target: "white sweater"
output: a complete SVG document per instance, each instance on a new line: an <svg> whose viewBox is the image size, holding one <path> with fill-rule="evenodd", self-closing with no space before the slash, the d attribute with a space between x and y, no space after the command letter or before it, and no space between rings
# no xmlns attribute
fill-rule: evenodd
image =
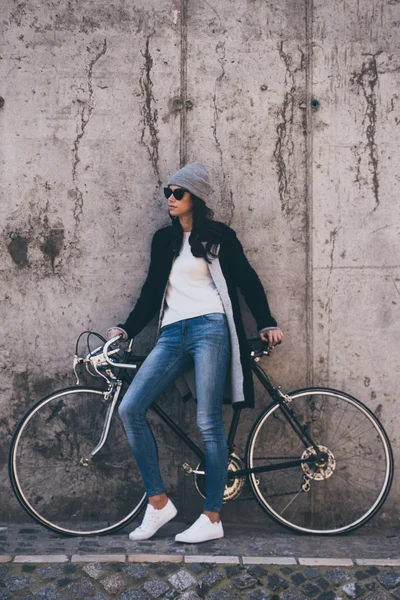
<svg viewBox="0 0 400 600"><path fill-rule="evenodd" d="M207 263L203 257L193 257L189 241L190 232L183 232L183 246L179 255L175 260L171 270L165 299L166 303L162 320L161 327L177 321L213 312L225 313L221 299L209 271Z"/></svg>

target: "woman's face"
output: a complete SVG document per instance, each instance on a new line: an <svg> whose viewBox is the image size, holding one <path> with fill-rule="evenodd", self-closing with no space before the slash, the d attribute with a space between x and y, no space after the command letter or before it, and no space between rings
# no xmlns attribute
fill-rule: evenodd
<svg viewBox="0 0 400 600"><path fill-rule="evenodd" d="M176 217L181 217L192 212L193 210L193 203L190 192L185 192L183 197L181 200L177 200L172 194L168 200L168 207L170 215ZM169 188L174 191L176 189L180 188L180 186L170 185Z"/></svg>

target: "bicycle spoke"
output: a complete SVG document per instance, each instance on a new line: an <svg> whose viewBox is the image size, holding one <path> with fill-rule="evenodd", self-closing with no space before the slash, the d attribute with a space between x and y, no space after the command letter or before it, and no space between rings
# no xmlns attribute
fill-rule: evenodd
<svg viewBox="0 0 400 600"><path fill-rule="evenodd" d="M374 429L373 425L366 430L364 431L360 434L355 434L353 438L353 440L357 437L358 439L363 435L369 431ZM339 443L341 439L345 439L345 437L339 438L336 443L338 444ZM348 438L348 441L352 441L352 439L350 438Z"/></svg>
<svg viewBox="0 0 400 600"><path fill-rule="evenodd" d="M386 496L390 486L393 463L386 458L391 455L387 440L383 435L375 417L359 402L346 395L341 396L335 391L324 392L319 390L314 393L307 390L297 393L291 393L291 407L298 421L320 449L323 460L318 463L314 448L306 449L289 424L282 425L276 435L273 416L278 407L268 408L255 427L251 442L248 448L248 463L250 468L255 464L265 466L276 464L281 446L285 448L287 455L308 458L297 468L283 468L276 471L265 471L249 477L258 502L279 521L297 530L319 533L334 533L352 529L369 519ZM298 490L308 480L310 485L309 491ZM259 483L252 484L256 476Z"/></svg>
<svg viewBox="0 0 400 600"><path fill-rule="evenodd" d="M15 475L14 486L20 500L38 519L50 524L57 531L88 535L115 529L121 521L127 521L141 509L145 500L142 479L118 415L114 414L105 444L92 458L87 467L81 464L81 459L87 457L100 441L108 408L102 401L102 393L92 389L74 388L70 392L56 393L49 399L44 399L40 408L34 410L26 419L19 439L13 450Z"/></svg>
<svg viewBox="0 0 400 600"><path fill-rule="evenodd" d="M373 463L376 462L372 459L365 459L365 457L355 457L353 454L353 457L336 457L336 460L342 462L340 463L347 462L353 462L356 460L362 460ZM363 465L361 465L357 463L357 468L363 468L369 470L380 472L381 472L381 469L374 467Z"/></svg>
<svg viewBox="0 0 400 600"><path fill-rule="evenodd" d="M335 437L338 430L341 424L344 417L345 412L344 410L341 418L336 429L334 434L333 435L332 441L328 442L332 445L334 444ZM355 416L355 414L353 417L354 420Z"/></svg>
<svg viewBox="0 0 400 600"><path fill-rule="evenodd" d="M299 494L304 493L302 489L299 490L299 491L293 498L285 507L280 513L282 516L285 511L296 499L299 495Z"/></svg>
<svg viewBox="0 0 400 600"><path fill-rule="evenodd" d="M340 477L350 486L353 491L357 489L355 486L352 486L349 479L343 476L343 474L338 471L337 474ZM370 491L374 489L362 484L358 483L358 486L365 490ZM358 492L361 494L364 492Z"/></svg>
<svg viewBox="0 0 400 600"><path fill-rule="evenodd" d="M291 519L294 519L299 509L299 506L297 505L293 507L294 509L294 510L291 514Z"/></svg>

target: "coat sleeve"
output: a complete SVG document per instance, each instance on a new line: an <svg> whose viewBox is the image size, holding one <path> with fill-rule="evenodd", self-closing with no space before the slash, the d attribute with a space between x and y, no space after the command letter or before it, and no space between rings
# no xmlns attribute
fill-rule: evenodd
<svg viewBox="0 0 400 600"><path fill-rule="evenodd" d="M237 237L236 233L232 229L232 234L231 246L233 267L238 286L257 324L257 332L267 327L276 327L277 323L271 314L267 296L263 286L256 272L250 264L244 252L242 244Z"/></svg>
<svg viewBox="0 0 400 600"><path fill-rule="evenodd" d="M157 262L158 231L156 231L153 237L151 245L151 253L149 270L144 284L141 290L140 295L134 307L125 322L117 325L126 331L129 337L134 337L139 334L142 330L151 320L155 314L159 306L159 296L157 284L157 270L156 266Z"/></svg>

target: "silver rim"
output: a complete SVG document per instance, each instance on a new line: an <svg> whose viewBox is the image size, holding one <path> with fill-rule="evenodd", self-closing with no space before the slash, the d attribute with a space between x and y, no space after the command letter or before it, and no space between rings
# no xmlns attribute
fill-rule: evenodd
<svg viewBox="0 0 400 600"><path fill-rule="evenodd" d="M366 520L374 511L381 501L387 489L390 477L391 469L391 455L387 441L381 429L373 417L355 400L336 392L320 389L312 389L289 395L294 400L307 396L322 395L338 398L345 402L349 403L364 414L372 424L379 436L384 450L386 467L383 483L379 494L371 506L363 515L344 526L332 529L313 529L297 525L288 520L275 510L261 492L257 483L257 475L250 474L252 486L254 492L261 502L267 509L278 521L291 528L306 533L319 533L323 534L340 533L356 527ZM258 424L254 432L250 443L248 455L249 457L249 469L260 465L255 463L254 455L254 451L258 435L264 424L267 420L275 411L279 409L279 405L273 405L265 414Z"/></svg>
<svg viewBox="0 0 400 600"><path fill-rule="evenodd" d="M109 531L119 527L132 519L135 513L139 512L146 499L146 494L144 493L137 505L130 512L127 516L112 525L93 530L81 530L72 529L55 524L50 521L38 512L28 499L22 488L18 473L17 462L17 452L20 441L27 426L35 414L47 404L53 400L73 394L82 393L95 394L103 397L104 393L100 390L81 388L78 388L56 393L46 399L33 409L25 418L23 423L16 436L12 452L12 466L14 482L19 494L31 513L40 521L53 529L66 534L83 535L98 535Z"/></svg>

